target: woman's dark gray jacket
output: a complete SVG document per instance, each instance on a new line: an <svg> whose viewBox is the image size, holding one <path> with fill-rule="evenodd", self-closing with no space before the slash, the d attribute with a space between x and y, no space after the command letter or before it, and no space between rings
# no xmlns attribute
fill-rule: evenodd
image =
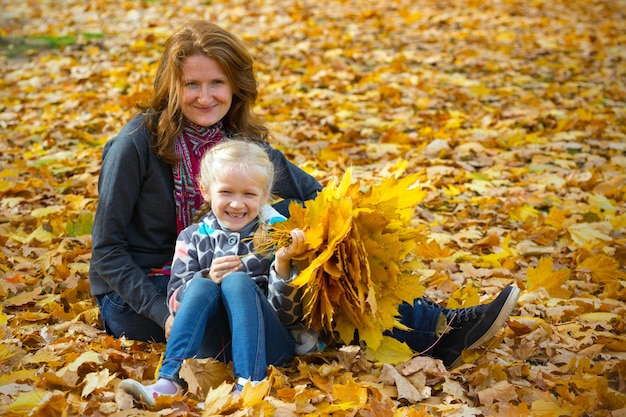
<svg viewBox="0 0 626 417"><path fill-rule="evenodd" d="M139 115L129 122L119 133L105 144L102 156L102 165L98 186L99 198L92 231L92 255L89 276L92 295L96 296L115 291L136 311L163 326L169 314L165 294L157 290L147 273L152 269L158 269L172 261L177 235L172 167L158 158L152 146L151 134L144 124L145 115ZM273 194L284 199L304 202L315 197L321 186L317 180L287 160L282 152L273 148L268 144L266 148L275 167L276 177ZM281 210L285 216L284 205Z"/></svg>

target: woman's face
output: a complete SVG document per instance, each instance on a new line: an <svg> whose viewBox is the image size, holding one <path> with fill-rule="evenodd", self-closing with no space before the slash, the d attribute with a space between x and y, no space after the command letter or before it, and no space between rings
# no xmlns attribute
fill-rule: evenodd
<svg viewBox="0 0 626 417"><path fill-rule="evenodd" d="M233 91L230 82L216 60L202 55L194 55L184 59L182 69L183 97L181 109L184 116L193 123L203 126L211 126L218 122L226 115L232 104Z"/></svg>

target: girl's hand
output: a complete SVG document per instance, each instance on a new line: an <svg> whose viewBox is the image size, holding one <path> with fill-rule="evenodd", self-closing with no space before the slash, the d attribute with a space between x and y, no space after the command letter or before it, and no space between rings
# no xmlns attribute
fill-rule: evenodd
<svg viewBox="0 0 626 417"><path fill-rule="evenodd" d="M208 278L217 284L220 284L227 275L233 272L235 272L241 269L243 265L239 257L235 255L229 255L213 259L209 272Z"/></svg>
<svg viewBox="0 0 626 417"><path fill-rule="evenodd" d="M275 266L277 274L284 279L289 279L289 272L291 268L291 260L295 257L305 252L307 246L304 232L300 229L292 229L290 233L292 241L290 245L280 248L276 253L276 262Z"/></svg>
<svg viewBox="0 0 626 417"><path fill-rule="evenodd" d="M292 243L290 245L280 248L276 253L276 258L279 260L289 261L296 256L302 254L306 249L306 243L305 236L304 232L300 229L297 228L290 231Z"/></svg>

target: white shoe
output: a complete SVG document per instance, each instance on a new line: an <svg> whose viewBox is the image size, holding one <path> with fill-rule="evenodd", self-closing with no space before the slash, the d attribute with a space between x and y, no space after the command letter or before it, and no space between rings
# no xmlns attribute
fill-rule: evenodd
<svg viewBox="0 0 626 417"><path fill-rule="evenodd" d="M144 403L152 408L155 403L155 399L160 396L175 396L182 390L175 382L171 382L176 386L177 390L175 393L170 394L157 391L154 387L156 384L146 386L135 380L128 379L121 381L117 388L126 392L132 396L138 401Z"/></svg>

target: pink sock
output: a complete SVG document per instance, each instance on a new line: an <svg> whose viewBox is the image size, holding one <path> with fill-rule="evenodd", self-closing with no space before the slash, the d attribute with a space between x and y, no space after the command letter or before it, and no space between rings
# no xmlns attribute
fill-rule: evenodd
<svg viewBox="0 0 626 417"><path fill-rule="evenodd" d="M178 387L174 383L174 382L168 379L162 378L158 378L155 384L151 384L151 388L158 393L163 394L167 394L169 395L174 394L178 391Z"/></svg>

